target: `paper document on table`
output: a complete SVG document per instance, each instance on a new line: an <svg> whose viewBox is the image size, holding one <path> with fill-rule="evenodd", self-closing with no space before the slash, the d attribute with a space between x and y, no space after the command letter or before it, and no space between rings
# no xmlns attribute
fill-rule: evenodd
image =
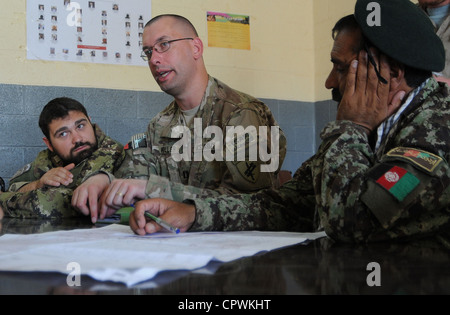
<svg viewBox="0 0 450 315"><path fill-rule="evenodd" d="M101 281L109 281L122 282L129 286L151 279L159 272L173 270L193 270L204 267L211 261L226 262L258 253L305 242L326 236L325 233L260 232L256 231L238 232L193 232L176 234L168 233L158 233L146 236L138 236L133 233L128 226L114 224L106 227L23 235L7 234L0 237L0 271L34 271L57 272L68 274L72 270L67 270L68 263L75 262L80 266L81 273Z"/></svg>

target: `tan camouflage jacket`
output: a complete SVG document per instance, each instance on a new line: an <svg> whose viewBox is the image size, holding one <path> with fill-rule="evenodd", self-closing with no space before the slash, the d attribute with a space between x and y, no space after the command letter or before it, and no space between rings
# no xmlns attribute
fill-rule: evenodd
<svg viewBox="0 0 450 315"><path fill-rule="evenodd" d="M321 134L323 141L317 154L303 164L297 171L293 179L277 190L266 190L250 195L239 195L208 198L198 198L194 200L197 209L196 218L192 230L282 230L307 231L324 229L328 236L336 240L347 242L364 242L397 239L407 239L430 236L446 243L450 229L450 170L448 162L450 158L450 91L448 86L431 79L413 100L387 135L378 151L374 153L368 137L362 128L349 121L337 121L329 123Z"/></svg>
<svg viewBox="0 0 450 315"><path fill-rule="evenodd" d="M261 165L267 164L261 161L258 151L257 159L253 161L249 159L248 154L241 160L237 154L234 159L226 159L226 126L241 126L245 128L252 125L258 130L260 126L266 126L268 143L263 144L265 148L272 146L271 135L272 127L279 127L268 107L260 101L250 96L232 89L218 80L210 77L208 86L199 110L190 124L185 126L182 113L175 101L149 122L147 133L133 137L132 141L126 147L126 157L121 167L114 175L118 178L133 178L148 180L146 195L151 198L159 197L179 201L200 195L209 190L214 190L213 194L226 194L240 192L252 192L264 188L277 187L277 174L283 162L286 152L286 140L283 132L279 130L279 146L274 150L279 160L278 164L273 172L261 172ZM223 147L223 151L216 145L212 151L210 146L213 136L205 137L204 132L211 126L220 128L223 133L223 139L218 141ZM224 160L219 162L216 158L209 162L205 157L205 147L208 152L222 153ZM188 152L185 159L176 159L172 151L177 146L177 152ZM237 141L235 153L244 148L249 149L249 141L243 146L242 142ZM253 148L260 148L260 133L251 140L258 144ZM180 127L184 127L184 134L176 134L172 135L172 131ZM180 144L183 139L188 145L182 149Z"/></svg>
<svg viewBox="0 0 450 315"><path fill-rule="evenodd" d="M59 187L45 187L33 191L21 193L17 191L25 185L39 179L48 171L53 168L63 166L60 158L48 149L41 151L33 162L26 165L14 175L10 181L10 185L7 192L0 194L0 205L3 209L6 216L28 218L54 218L76 216L77 212L71 207L71 199L73 190L77 187L90 175L100 171L112 172L119 167L124 157L123 145L105 135L99 127L94 124L94 128L98 144L98 149L91 156L80 163L71 171L74 176L73 181L69 186Z"/></svg>

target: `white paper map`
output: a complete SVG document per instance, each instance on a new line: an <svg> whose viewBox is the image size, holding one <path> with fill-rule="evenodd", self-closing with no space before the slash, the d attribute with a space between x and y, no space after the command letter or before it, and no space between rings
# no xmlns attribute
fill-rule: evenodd
<svg viewBox="0 0 450 315"><path fill-rule="evenodd" d="M72 270L66 270L69 263L76 262L80 267L81 274L87 275L99 281L111 281L120 282L130 286L151 279L161 271L178 270L193 270L205 267L211 261L226 262L258 253L296 244L326 236L325 233L299 233L246 231L248 232L193 232L176 234L166 233L159 233L142 237L134 234L127 225L112 225L107 227L88 229L82 229L22 235L12 234L6 234L0 237L0 271L26 271L59 272L67 274Z"/></svg>

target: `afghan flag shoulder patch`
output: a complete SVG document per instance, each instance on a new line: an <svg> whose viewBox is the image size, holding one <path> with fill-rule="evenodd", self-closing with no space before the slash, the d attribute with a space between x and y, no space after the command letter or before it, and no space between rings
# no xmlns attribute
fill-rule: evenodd
<svg viewBox="0 0 450 315"><path fill-rule="evenodd" d="M397 200L401 202L419 185L420 181L416 176L409 172L405 169L401 167L387 164L380 164L369 173L369 177L373 179L376 183L387 191Z"/></svg>

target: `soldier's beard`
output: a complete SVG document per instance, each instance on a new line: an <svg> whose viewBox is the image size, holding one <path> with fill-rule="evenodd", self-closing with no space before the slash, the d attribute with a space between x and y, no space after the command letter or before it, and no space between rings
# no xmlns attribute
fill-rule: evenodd
<svg viewBox="0 0 450 315"><path fill-rule="evenodd" d="M64 165L67 165L73 163L77 165L85 159L90 157L98 148L98 145L97 140L94 144L89 142L82 142L76 143L74 147L71 150L69 156L64 156L56 152L63 162ZM86 146L90 147L76 154L73 152L78 148L82 146Z"/></svg>
<svg viewBox="0 0 450 315"><path fill-rule="evenodd" d="M340 89L334 88L332 90L332 99L337 102L340 103L342 99L342 96L339 90Z"/></svg>

